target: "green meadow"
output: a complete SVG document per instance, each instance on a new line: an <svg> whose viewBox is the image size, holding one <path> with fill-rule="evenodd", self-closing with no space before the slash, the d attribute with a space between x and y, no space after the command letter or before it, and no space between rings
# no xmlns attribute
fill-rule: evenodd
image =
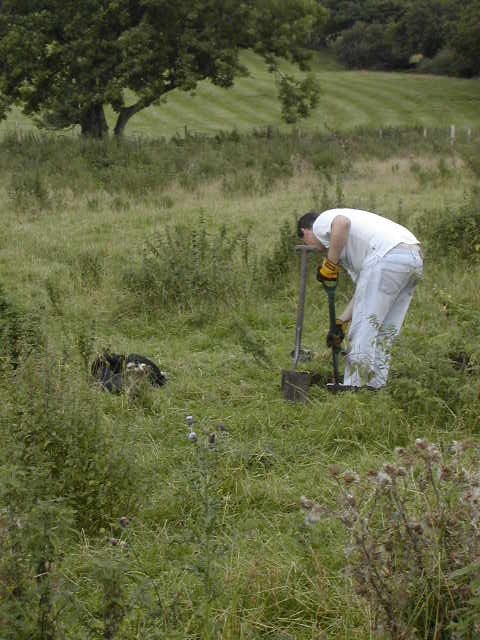
<svg viewBox="0 0 480 640"><path fill-rule="evenodd" d="M480 123L480 87L477 80L411 74L345 70L325 52L315 54L311 64L311 73L318 79L321 89L320 105L311 118L296 125L287 125L282 123L275 76L269 73L261 58L250 52L242 54L242 60L249 70L250 76L237 79L233 88L224 90L208 82L200 83L194 95L179 91L172 92L163 104L151 107L137 114L127 126L127 135L166 137L184 134L185 128L192 133L213 133L234 128L243 131L267 126L280 127L286 131L298 127L302 130L351 129L357 126L375 127L398 126L449 127L453 124L464 134L467 129L478 130ZM33 125L16 109L4 123L0 123L0 131L13 130L16 126L23 130ZM298 76L298 71L288 64L281 66L282 72Z"/></svg>
<svg viewBox="0 0 480 640"><path fill-rule="evenodd" d="M387 625L381 595L357 589L359 566L351 552L350 528L334 517L307 525L300 498L305 495L333 511L338 491L337 475L353 469L363 477L393 460L395 447L412 447L418 437L435 443L445 455L452 441L478 443L480 399L478 326L480 318L479 146L474 134L450 144L448 126L478 127L479 82L394 74L345 72L324 61L315 66L324 91L317 114L297 130L281 126L273 80L253 56L248 57L252 73L227 92L202 84L194 98L182 93L132 119L124 142L100 142L11 131L14 115L4 124L0 152L0 298L2 348L0 386L0 540L5 550L0 561L0 622L2 639L263 639L472 638L477 606L467 596L475 589L476 568L454 577L450 545L411 583L400 553L383 578L393 599L396 585L409 586L394 602L410 635L396 635ZM378 394L329 395L322 384L331 377L330 353L324 345L328 324L327 299L314 277L316 258L310 260L304 339L314 358L302 366L316 375L307 403L286 403L280 389L281 371L292 367L299 275L294 233L296 218L306 211L341 205L374 210L413 229L425 248L425 272L394 353L390 385ZM90 362L105 349L148 356L169 374L167 386L155 390L139 379L117 396L102 391L91 381ZM456 493L452 493L441 512L464 522ZM401 513L399 506L369 520L372 532ZM336 298L339 308L348 301L353 288L343 273ZM420 482L412 492L419 520L426 509ZM471 549L472 541L465 532L455 548ZM442 490L431 473L438 507ZM457 626L460 605L464 627Z"/></svg>

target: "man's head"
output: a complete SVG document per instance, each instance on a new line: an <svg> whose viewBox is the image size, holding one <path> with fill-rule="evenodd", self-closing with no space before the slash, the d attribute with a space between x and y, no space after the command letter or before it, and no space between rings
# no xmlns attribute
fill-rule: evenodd
<svg viewBox="0 0 480 640"><path fill-rule="evenodd" d="M307 213L306 213L299 218L297 222L297 231L298 237L304 241L304 244L311 246L316 246L323 249L323 246L313 233L312 228L315 221L320 213L312 211Z"/></svg>

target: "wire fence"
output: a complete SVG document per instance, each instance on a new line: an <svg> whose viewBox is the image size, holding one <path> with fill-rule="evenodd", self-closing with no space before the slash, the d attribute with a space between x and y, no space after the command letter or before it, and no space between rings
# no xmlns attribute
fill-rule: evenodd
<svg viewBox="0 0 480 640"><path fill-rule="evenodd" d="M467 143L480 141L480 130L470 126L451 124L447 126L433 126L429 127L416 124L410 126L402 125L385 125L379 128L363 125L351 131L369 130L370 134L376 130L380 139L388 136L390 131L404 129L417 130L419 135L425 139L432 138L443 138L443 133L452 146L457 142ZM20 142L26 138L40 141L42 137L50 135L57 137L79 137L81 133L80 127L76 125L64 130L57 131L39 128L32 124L17 121L0 124L0 140L13 137ZM212 137L223 133L227 134L237 130L230 128L218 129L214 131L196 130L186 124L179 128L176 128L169 137L174 138L203 137ZM279 133L287 134L289 130L284 130L275 125L264 125L254 128L238 131L238 135L247 135L252 132ZM140 140L165 139L164 135L153 130L149 133L127 132L125 136L131 140ZM294 128L289 131L300 136L309 137L309 135L327 133L327 129L323 130L319 128L313 129ZM348 135L349 130L339 130L334 133Z"/></svg>

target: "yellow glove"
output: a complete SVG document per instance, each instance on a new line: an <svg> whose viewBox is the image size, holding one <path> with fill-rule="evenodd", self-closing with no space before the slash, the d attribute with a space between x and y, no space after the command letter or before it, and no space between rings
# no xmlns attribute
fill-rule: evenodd
<svg viewBox="0 0 480 640"><path fill-rule="evenodd" d="M322 283L325 288L332 290L336 288L338 280L338 275L340 270L339 266L327 258L324 258L322 265L318 267L316 276L318 281Z"/></svg>

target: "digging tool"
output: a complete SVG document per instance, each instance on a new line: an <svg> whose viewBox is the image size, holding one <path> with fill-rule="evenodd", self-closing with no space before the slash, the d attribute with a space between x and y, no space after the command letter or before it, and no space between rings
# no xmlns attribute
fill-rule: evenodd
<svg viewBox="0 0 480 640"><path fill-rule="evenodd" d="M310 372L302 371L297 371L298 362L303 359L303 352L301 345L304 317L304 313L306 294L307 274L308 258L311 253L319 250L315 247L304 245L297 245L296 250L300 252L301 257L300 276L300 286L297 316L295 342L295 347L293 353L293 369L282 371L282 389L285 399L295 402L304 402L307 398L312 376Z"/></svg>
<svg viewBox="0 0 480 640"><path fill-rule="evenodd" d="M329 310L330 330L332 333L335 329L336 323L335 296L335 289L324 287L327 293ZM334 387L338 388L340 384L339 363L339 356L341 349L340 347L335 347L332 343L332 353L333 373ZM336 390L332 387L331 392Z"/></svg>

